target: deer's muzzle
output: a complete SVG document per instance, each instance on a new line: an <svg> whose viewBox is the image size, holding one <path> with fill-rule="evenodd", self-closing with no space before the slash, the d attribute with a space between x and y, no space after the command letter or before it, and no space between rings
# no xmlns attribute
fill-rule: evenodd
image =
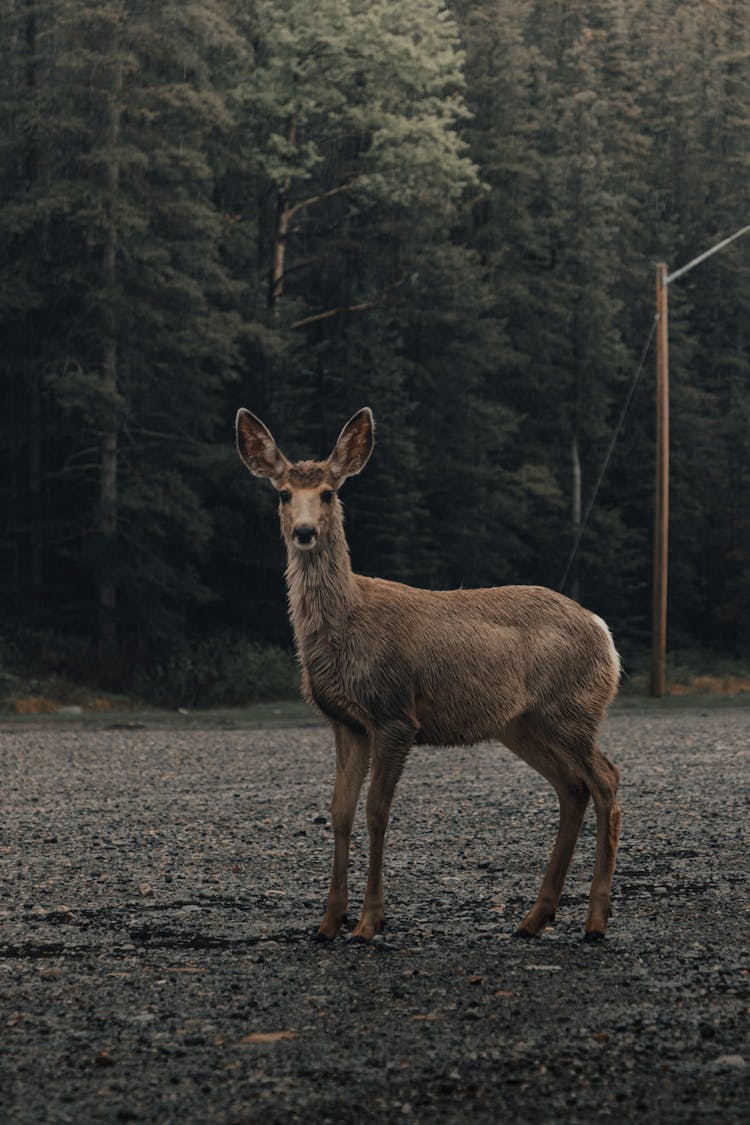
<svg viewBox="0 0 750 1125"><path fill-rule="evenodd" d="M293 531L293 538L297 546L304 549L314 547L317 537L317 532L315 526L311 524L298 524Z"/></svg>

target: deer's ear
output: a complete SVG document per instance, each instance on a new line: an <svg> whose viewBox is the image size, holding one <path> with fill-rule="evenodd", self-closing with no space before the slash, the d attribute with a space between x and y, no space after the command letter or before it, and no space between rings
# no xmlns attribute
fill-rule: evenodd
<svg viewBox="0 0 750 1125"><path fill-rule="evenodd" d="M360 473L370 457L374 444L374 421L372 413L368 407L363 407L344 426L328 461L328 467L331 474L340 484L348 477Z"/></svg>
<svg viewBox="0 0 750 1125"><path fill-rule="evenodd" d="M257 476L270 478L274 482L283 476L289 464L287 460L278 448L272 435L263 422L246 409L241 408L236 415L236 433L237 447L240 457L250 472Z"/></svg>

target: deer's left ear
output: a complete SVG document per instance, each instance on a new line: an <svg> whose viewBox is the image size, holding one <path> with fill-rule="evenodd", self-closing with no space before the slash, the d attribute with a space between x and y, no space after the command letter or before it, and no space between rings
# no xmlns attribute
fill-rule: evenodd
<svg viewBox="0 0 750 1125"><path fill-rule="evenodd" d="M374 420L370 407L363 407L345 425L328 460L329 471L339 485L348 477L360 473L368 461L374 446Z"/></svg>

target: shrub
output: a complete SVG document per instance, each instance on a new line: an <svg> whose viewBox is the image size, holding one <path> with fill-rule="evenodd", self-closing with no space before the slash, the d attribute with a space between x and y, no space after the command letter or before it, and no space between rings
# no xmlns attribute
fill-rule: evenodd
<svg viewBox="0 0 750 1125"><path fill-rule="evenodd" d="M289 651L277 646L265 646L239 638L223 635L182 646L166 658L150 664L136 677L135 690L145 700L163 705L193 707L233 706L257 702L299 698L299 669L295 658Z"/></svg>

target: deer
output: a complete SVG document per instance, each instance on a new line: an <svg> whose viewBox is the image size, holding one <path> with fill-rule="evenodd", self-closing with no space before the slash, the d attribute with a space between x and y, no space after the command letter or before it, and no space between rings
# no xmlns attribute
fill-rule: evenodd
<svg viewBox="0 0 750 1125"><path fill-rule="evenodd" d="M369 407L363 407L345 424L327 461L289 461L264 423L244 407L236 415L236 443L241 460L254 476L268 479L277 492L282 537L287 551L286 581L289 613L301 669L303 697L328 721L333 732L336 765L331 810L334 843L333 866L324 914L315 938L326 943L337 938L347 917L349 852L356 808L367 775L366 819L369 842L369 863L362 911L349 940L371 942L385 924L383 863L385 835L395 790L413 746L463 747L497 740L540 774L554 788L559 802L558 831L538 895L515 934L535 938L553 920L590 798L596 811L596 851L583 937L591 942L604 938L611 911L611 887L619 838L618 769L600 750L596 740L607 708L618 690L621 663L606 622L564 595L544 586L505 585L492 588L430 590L353 572L338 492L347 479L362 472L374 448L374 417Z"/></svg>

